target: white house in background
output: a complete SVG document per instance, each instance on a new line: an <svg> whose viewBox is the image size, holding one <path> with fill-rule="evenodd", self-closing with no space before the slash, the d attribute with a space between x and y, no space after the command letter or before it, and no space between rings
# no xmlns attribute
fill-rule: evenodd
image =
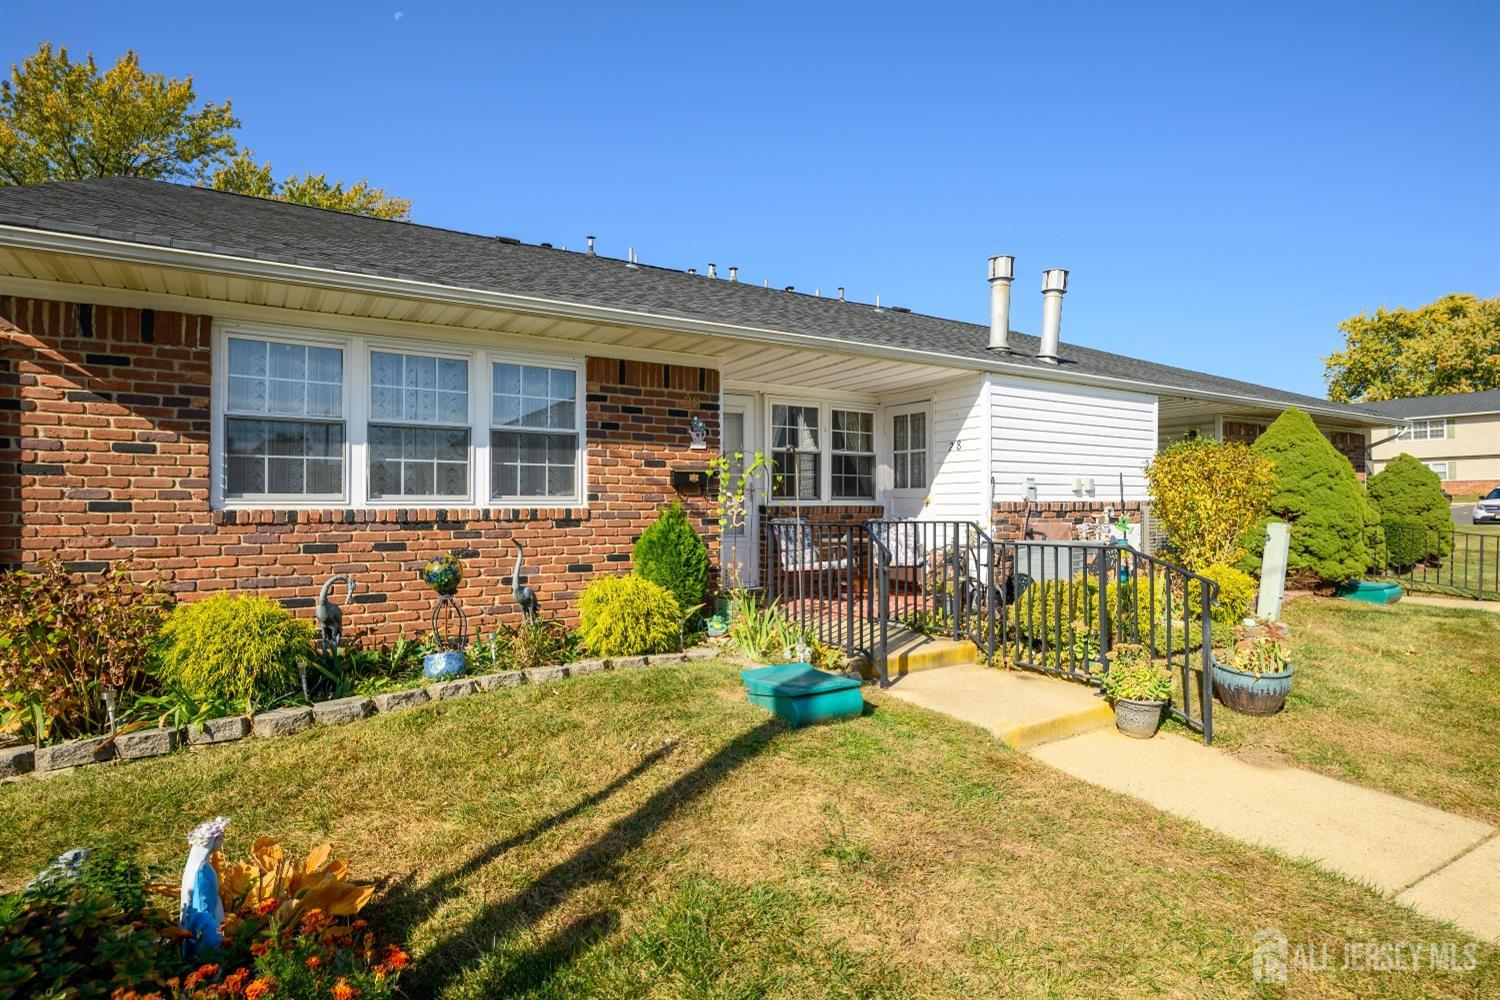
<svg viewBox="0 0 1500 1000"><path fill-rule="evenodd" d="M614 549L608 566L624 568L630 537L674 491L673 473L703 460L689 448L689 420L701 421L709 451L765 450L782 476L756 494L743 552L753 574L755 519L796 506L808 518L852 521L881 516L968 520L1012 538L1024 514L1056 529L1124 503L1138 510L1147 499L1143 468L1162 445L1185 434L1249 440L1288 405L1302 408L1361 467L1368 430L1390 422L1371 411L1194 370L1189 347L1179 368L1061 341L1066 270L1046 270L1040 338L1010 329L1011 256L989 260L989 326L924 315L903 307L739 282L736 268L680 271L595 254L593 236L581 250L339 214L185 186L120 178L0 189L0 304L9 303L14 365L46 371L56 388L0 385L17 398L0 416L18 425L0 439L37 442L51 433L38 415L55 406L158 423L184 419L185 457L175 465L139 444L133 462L158 469L149 489L169 489L172 516L193 528L198 549L243 535L250 522L283 525L321 573L356 549L365 572L405 581L408 554L389 555L372 527L428 510L445 516L421 519L486 545L522 540L556 554L560 598L606 565L563 555L581 539ZM131 497L109 498L87 464L64 468L22 446L20 482L0 491L0 541L28 560L44 550L81 561L113 557L95 523L160 542L134 551L169 580L183 575L179 535ZM392 405L377 371L441 363L454 404L448 415ZM188 317L203 339L186 350L150 340L143 317L160 311ZM67 493L101 513L41 531L44 498ZM315 428L274 445L303 451L266 457L242 433L250 424ZM249 587L277 566L269 549L220 572ZM163 389L104 398L142 365L162 372ZM124 327L84 331L89 310L122 310ZM633 393L681 392L683 407L631 405ZM530 406L517 372L551 382ZM414 432L392 453L391 420ZM190 406L160 410L179 385ZM125 347L87 347L92 336L116 338ZM296 359L317 358L316 380ZM107 457L116 444L83 441Z"/></svg>

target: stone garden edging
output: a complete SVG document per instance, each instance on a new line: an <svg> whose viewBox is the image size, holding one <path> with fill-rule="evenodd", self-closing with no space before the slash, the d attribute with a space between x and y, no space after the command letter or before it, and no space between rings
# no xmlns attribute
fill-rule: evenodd
<svg viewBox="0 0 1500 1000"><path fill-rule="evenodd" d="M166 728L143 729L116 735L113 740L102 736L39 747L29 745L0 749L0 779L17 779L28 775L41 776L91 764L142 759L166 755L183 746L197 747L236 742L247 738L266 739L298 733L315 726L341 725L360 721L374 714L385 714L525 684L538 684L615 669L720 658L724 653L713 647L697 647L676 653L596 659L560 665L454 678L419 687L366 696L353 696L316 703L310 706L290 706L255 714L224 717L180 729Z"/></svg>

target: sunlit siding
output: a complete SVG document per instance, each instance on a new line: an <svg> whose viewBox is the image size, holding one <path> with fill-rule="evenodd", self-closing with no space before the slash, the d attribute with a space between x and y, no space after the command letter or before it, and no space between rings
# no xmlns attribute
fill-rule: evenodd
<svg viewBox="0 0 1500 1000"><path fill-rule="evenodd" d="M989 377L993 457L992 470L996 500L1023 499L1026 479L1035 479L1038 499L1118 499L1122 476L1125 500L1146 499L1144 469L1158 445L1156 397L1152 395L1035 379L999 375ZM1094 494L1074 492L1074 479L1094 479Z"/></svg>
<svg viewBox="0 0 1500 1000"><path fill-rule="evenodd" d="M986 381L982 375L934 386L932 397L931 465L933 473L928 495L930 500L919 516L925 519L975 521L987 524L989 496L987 487L988 467L986 421L987 412Z"/></svg>

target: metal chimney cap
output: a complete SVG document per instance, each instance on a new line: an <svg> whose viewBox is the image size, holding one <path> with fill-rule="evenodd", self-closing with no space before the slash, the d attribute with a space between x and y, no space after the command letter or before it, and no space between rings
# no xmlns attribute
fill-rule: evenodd
<svg viewBox="0 0 1500 1000"><path fill-rule="evenodd" d="M1011 280L1014 276L1014 267L1015 257L1010 255L1001 255L989 258L988 264L990 281L1003 280Z"/></svg>
<svg viewBox="0 0 1500 1000"><path fill-rule="evenodd" d="M1042 292L1050 292L1067 293L1068 270L1059 268L1052 268L1043 271Z"/></svg>

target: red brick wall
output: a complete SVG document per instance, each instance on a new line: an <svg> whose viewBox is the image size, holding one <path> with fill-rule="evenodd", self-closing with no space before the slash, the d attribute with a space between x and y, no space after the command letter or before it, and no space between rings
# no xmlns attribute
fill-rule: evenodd
<svg viewBox="0 0 1500 1000"><path fill-rule="evenodd" d="M1073 527L1102 516L1106 507L1111 507L1116 518L1123 512L1127 513L1132 521L1139 522L1145 503L1140 501L1126 501L1123 506L1117 501L1090 500L1086 501L1038 501L1030 505L1030 517L1028 523L1027 516L1028 503L1021 501L996 502L993 506L993 537L997 539L1021 539L1023 526L1029 524L1031 531L1043 533L1052 540L1067 540L1076 537Z"/></svg>
<svg viewBox="0 0 1500 1000"><path fill-rule="evenodd" d="M476 629L516 617L510 591L515 537L527 547L522 579L538 591L544 614L575 622L577 592L596 573L629 570L631 545L662 505L679 498L669 483L672 467L701 468L717 449L719 381L715 370L590 357L586 367L588 507L547 509L211 510L208 496L210 408L209 317L0 297L0 515L0 561L14 563L56 556L89 573L128 557L138 574L161 581L184 599L225 589L255 590L295 608L308 608L326 575L354 574L358 587L345 627L383 637L423 629L433 597L416 576L422 562L441 551L456 552L469 570L459 598ZM707 497L681 496L709 543L717 535ZM695 413L707 423L709 452L689 450L688 420Z"/></svg>

